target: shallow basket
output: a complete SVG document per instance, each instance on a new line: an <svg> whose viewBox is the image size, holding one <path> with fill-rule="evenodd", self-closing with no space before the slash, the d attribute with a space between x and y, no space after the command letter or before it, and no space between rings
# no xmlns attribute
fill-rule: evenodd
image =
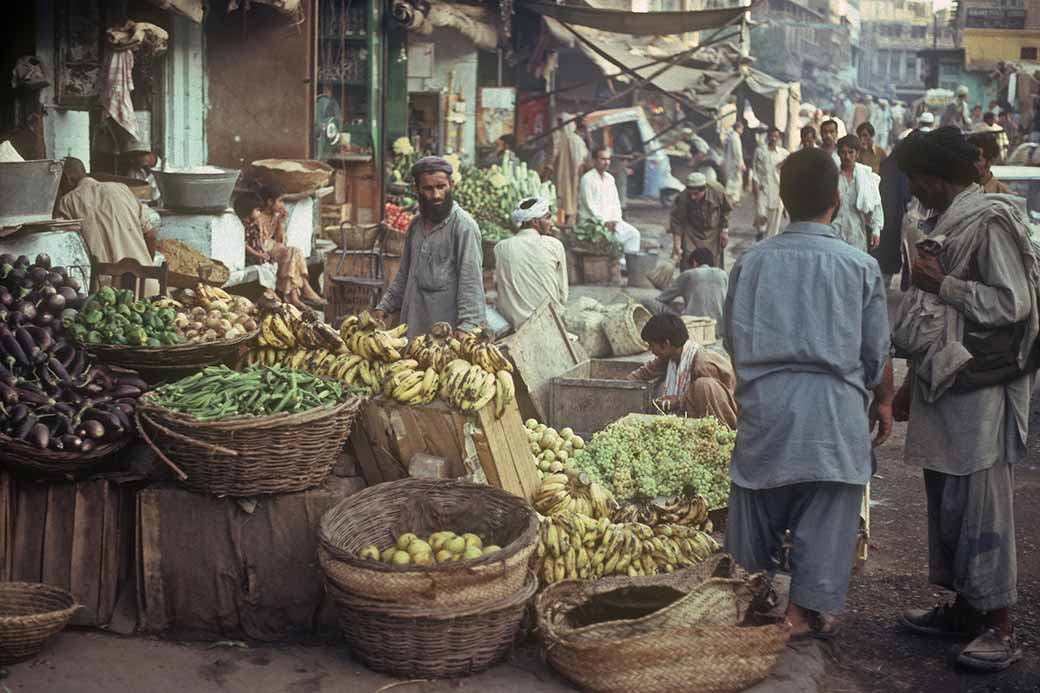
<svg viewBox="0 0 1040 693"><path fill-rule="evenodd" d="M529 572L519 590L501 599L452 608L443 607L427 609L388 604L350 595L327 581L326 588L335 603L348 645L355 656L373 670L404 678L455 678L484 671L505 657L513 646L520 632L527 603L537 588L537 578Z"/></svg>
<svg viewBox="0 0 1040 693"><path fill-rule="evenodd" d="M152 383L166 375L178 378L211 365L227 364L234 365L244 347L255 339L259 333L258 329L232 340L159 347L143 347L124 345L78 344L94 362L131 369L139 372L144 379Z"/></svg>
<svg viewBox="0 0 1040 693"><path fill-rule="evenodd" d="M349 434L361 400L352 396L332 408L317 408L294 414L285 413L261 417L239 417L217 421L202 422L189 415L158 406L145 395L141 398L137 413L138 427L145 440L159 455L167 458L187 474L184 484L192 490L213 495L242 497L302 491L321 484L327 478Z"/></svg>
<svg viewBox="0 0 1040 693"><path fill-rule="evenodd" d="M534 511L526 501L503 490L470 482L407 478L370 487L341 501L323 516L319 529L319 558L327 579L345 592L359 597L404 605L431 607L462 606L503 599L517 593L524 585L530 557L536 546L537 519ZM385 550L401 532L412 532L423 536L442 530L483 535L487 542L501 546L500 550L473 560L426 566L411 565L400 567L357 557L361 549L372 544Z"/></svg>
<svg viewBox="0 0 1040 693"><path fill-rule="evenodd" d="M92 470L107 457L124 448L135 436L125 435L114 441L97 446L88 453L57 451L50 449L41 449L29 443L11 438L0 432L0 468L8 468L13 471L35 476L66 478L81 475Z"/></svg>
<svg viewBox="0 0 1040 693"><path fill-rule="evenodd" d="M762 575L747 576L733 566L730 557L721 555L691 569L658 576L608 578L597 581L565 581L549 586L536 600L538 623L549 662L559 672L585 690L609 693L636 691L643 693L716 692L742 690L767 676L788 641L790 626L782 619L754 615L756 608L771 606L768 583Z"/></svg>
<svg viewBox="0 0 1040 693"><path fill-rule="evenodd" d="M33 657L42 649L45 641L63 629L74 612L80 607L70 593L59 588L37 583L19 582L0 582L0 664L16 662Z"/></svg>

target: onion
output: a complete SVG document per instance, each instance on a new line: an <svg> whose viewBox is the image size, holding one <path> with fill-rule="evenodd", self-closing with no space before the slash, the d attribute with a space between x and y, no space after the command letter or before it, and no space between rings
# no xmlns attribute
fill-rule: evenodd
<svg viewBox="0 0 1040 693"><path fill-rule="evenodd" d="M75 300L78 296L77 292L71 288L66 286L62 286L62 287L58 289L58 294L62 296L67 303Z"/></svg>
<svg viewBox="0 0 1040 693"><path fill-rule="evenodd" d="M46 268L40 267L33 267L29 273L29 277L33 280L34 284L39 285L43 284L48 281L49 272Z"/></svg>
<svg viewBox="0 0 1040 693"><path fill-rule="evenodd" d="M53 313L59 313L66 308L66 300L61 294L55 294L50 296L47 302L47 310Z"/></svg>
<svg viewBox="0 0 1040 693"><path fill-rule="evenodd" d="M81 284L75 277L69 276L64 280L64 286L72 289L77 292L81 290Z"/></svg>

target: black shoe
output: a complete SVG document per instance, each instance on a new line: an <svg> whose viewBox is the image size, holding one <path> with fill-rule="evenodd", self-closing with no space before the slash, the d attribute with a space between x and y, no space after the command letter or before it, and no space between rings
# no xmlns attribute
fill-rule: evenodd
<svg viewBox="0 0 1040 693"><path fill-rule="evenodd" d="M957 663L966 668L981 672L994 672L1003 671L1022 658L1022 650L1017 644L1017 639L1014 634L1005 636L995 629L989 628L965 647L957 658Z"/></svg>
<svg viewBox="0 0 1040 693"><path fill-rule="evenodd" d="M947 604L943 606L936 606L929 610L919 609L906 610L900 617L900 624L905 628L916 633L930 636L960 638L974 637L977 633L977 615L972 611Z"/></svg>

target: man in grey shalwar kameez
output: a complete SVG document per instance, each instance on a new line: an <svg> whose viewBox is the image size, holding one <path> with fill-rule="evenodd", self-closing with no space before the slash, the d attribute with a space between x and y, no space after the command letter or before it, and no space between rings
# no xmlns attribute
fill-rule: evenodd
<svg viewBox="0 0 1040 693"><path fill-rule="evenodd" d="M975 153L958 130L952 127L908 137L893 153L901 170L908 176L911 193L926 207L939 212L912 268L913 285L903 298L892 338L898 349L911 355L910 371L896 399L897 414L909 417L905 461L923 468L928 509L930 581L957 593L954 604L904 612L900 623L910 630L927 635L975 638L959 653L958 664L979 671L1001 671L1021 658L1008 610L1017 601L1017 569L1013 501L1013 465L1025 459L1032 375L1027 360L1038 331L1037 288L1040 271L1019 197L987 193L972 181ZM1018 330L1020 337L998 347L992 337ZM1002 371L989 369L987 355L1001 357Z"/></svg>
<svg viewBox="0 0 1040 693"><path fill-rule="evenodd" d="M843 608L854 557L862 496L871 475L871 430L878 425L877 445L890 434L892 386L889 327L883 280L876 260L838 238L830 224L839 203L838 172L829 153L816 148L793 153L781 167L780 195L793 222L781 233L749 248L732 270L726 304L726 349L732 355L737 377L736 399L740 407L735 448L731 460L731 483L726 548L749 571L774 571L779 564L785 530L792 532L790 604L787 611L794 638L833 636L837 628L833 616Z"/></svg>
<svg viewBox="0 0 1040 693"><path fill-rule="evenodd" d="M400 310L400 322L408 324L408 338L427 334L435 322L447 322L457 330L471 330L485 323L485 308L480 231L476 221L451 198L453 166L443 158L431 156L418 160L412 168L420 212L408 226L399 272L373 312L373 316L382 320L386 314Z"/></svg>

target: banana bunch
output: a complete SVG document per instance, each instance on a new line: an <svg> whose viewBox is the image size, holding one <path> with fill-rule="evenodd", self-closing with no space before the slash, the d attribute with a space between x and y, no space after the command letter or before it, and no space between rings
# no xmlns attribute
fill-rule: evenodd
<svg viewBox="0 0 1040 693"><path fill-rule="evenodd" d="M195 290L195 294L196 302L201 306L209 310L213 302L222 302L226 304L233 304L234 300L232 296L222 289L208 284L199 283Z"/></svg>
<svg viewBox="0 0 1040 693"><path fill-rule="evenodd" d="M660 524L670 524L694 527L711 533L713 526L708 517L708 501L701 495L684 495L669 500L666 504L643 500L634 500L619 508L613 515L614 522L639 522L653 526Z"/></svg>
<svg viewBox="0 0 1040 693"><path fill-rule="evenodd" d="M297 345L297 340L294 328L298 322L285 307L288 304L282 304L279 308L269 311L260 321L260 333L258 340L261 346L277 349L288 350L294 349Z"/></svg>
<svg viewBox="0 0 1040 693"><path fill-rule="evenodd" d="M639 576L670 572L697 564L721 549L710 535L689 527L666 525L653 528L641 523L614 524L604 517L598 520L573 512L564 512L541 520L531 567L545 585L567 579L598 579L605 576L618 575Z"/></svg>
<svg viewBox="0 0 1040 693"><path fill-rule="evenodd" d="M448 323L438 322L433 325L429 334L418 337L410 342L404 352L405 357L417 360L422 369L434 368L440 374L452 360L458 358L458 354L451 345L451 328Z"/></svg>
<svg viewBox="0 0 1040 693"><path fill-rule="evenodd" d="M344 353L348 350L343 340L337 332L311 311L303 314L301 319L290 324L293 329L296 343L301 347L315 349L324 349L334 353Z"/></svg>
<svg viewBox="0 0 1040 693"><path fill-rule="evenodd" d="M507 406L515 398L515 390L512 376L506 371L489 372L483 367L460 358L450 361L440 373L438 393L442 399L463 412L478 411L494 400L496 418L501 418Z"/></svg>
<svg viewBox="0 0 1040 693"><path fill-rule="evenodd" d="M418 405L429 404L437 397L440 381L440 376L434 368L420 369L417 361L413 359L404 359L388 366L388 374L383 386L383 394L407 405Z"/></svg>
<svg viewBox="0 0 1040 693"><path fill-rule="evenodd" d="M245 366L262 365L267 366L284 365L286 361L286 357L290 352L279 349L268 347L262 347L260 348L252 349L246 353L244 361Z"/></svg>
<svg viewBox="0 0 1040 693"><path fill-rule="evenodd" d="M548 516L564 513L576 513L597 520L603 518L610 519L617 508L617 503L611 494L600 484L592 482L585 473L569 470L548 474L543 478L532 503L539 513Z"/></svg>
<svg viewBox="0 0 1040 693"><path fill-rule="evenodd" d="M496 345L491 342L487 333L481 327L465 334L461 340L451 340L452 347L460 357L474 364L479 365L489 372L493 373L501 370L511 374L513 370L512 365L504 356Z"/></svg>
<svg viewBox="0 0 1040 693"><path fill-rule="evenodd" d="M662 522L666 523L700 528L710 532L711 523L708 517L709 505L707 499L701 495L690 495L684 494L669 500L667 504L659 506L658 514Z"/></svg>
<svg viewBox="0 0 1040 693"><path fill-rule="evenodd" d="M340 327L339 336L351 353L359 355L368 360L386 363L392 363L403 359L401 351L409 344L406 335L408 327L404 324L390 330L382 330L382 323L372 317L366 310L360 314L346 318Z"/></svg>

